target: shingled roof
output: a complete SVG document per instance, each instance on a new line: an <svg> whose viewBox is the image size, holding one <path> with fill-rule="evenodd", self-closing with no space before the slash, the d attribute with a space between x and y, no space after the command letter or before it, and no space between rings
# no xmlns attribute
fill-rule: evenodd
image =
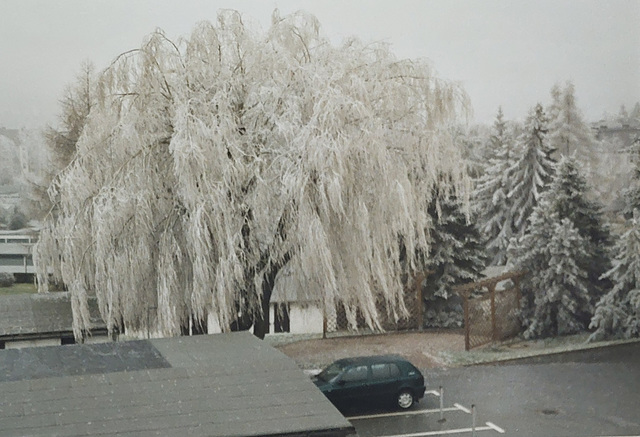
<svg viewBox="0 0 640 437"><path fill-rule="evenodd" d="M31 435L86 436L108 435L129 436L171 435L220 436L344 436L354 433L354 429L296 365L283 354L246 332L113 343L5 350L0 350L0 427L3 436Z"/></svg>
<svg viewBox="0 0 640 437"><path fill-rule="evenodd" d="M72 312L69 292L53 292L38 294L21 294L4 296L0 297L0 338L17 337L41 336L53 333L72 333ZM89 303L92 323L95 329L106 330L106 325L100 317L96 302L93 298Z"/></svg>

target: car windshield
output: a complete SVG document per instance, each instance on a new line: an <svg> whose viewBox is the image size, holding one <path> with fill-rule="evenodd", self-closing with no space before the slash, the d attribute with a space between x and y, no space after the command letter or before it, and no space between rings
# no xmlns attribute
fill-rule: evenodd
<svg viewBox="0 0 640 437"><path fill-rule="evenodd" d="M317 376L318 379L328 382L337 376L343 371L344 367L336 363L333 363L326 368L319 374Z"/></svg>

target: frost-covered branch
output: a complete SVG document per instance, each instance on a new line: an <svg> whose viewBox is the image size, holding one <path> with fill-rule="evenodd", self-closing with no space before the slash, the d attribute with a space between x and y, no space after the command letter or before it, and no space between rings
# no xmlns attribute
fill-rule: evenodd
<svg viewBox="0 0 640 437"><path fill-rule="evenodd" d="M96 92L97 98L78 143L76 159L60 174L54 187L60 214L49 218L36 251L42 280L48 271L68 286L73 296L75 334L89 328L87 298L94 294L109 328L146 329L147 320L165 335L176 335L190 318L201 320L213 312L225 330L237 321L240 312L259 325L279 271L286 265L299 284L326 306L343 305L354 321L356 308L372 328L380 328L376 300L386 301L389 313L401 318L404 313L403 277L423 268L421 254L428 253L431 222L427 211L436 187L466 199L469 186L460 154L447 129L466 110L467 98L460 88L436 77L426 63L397 61L386 45L363 45L355 40L337 48L320 35L316 18L300 13L284 17L274 16L272 27L263 36L246 27L238 12L221 12L216 23L200 23L189 38L174 44L158 31L140 48L120 56L102 74Z"/></svg>

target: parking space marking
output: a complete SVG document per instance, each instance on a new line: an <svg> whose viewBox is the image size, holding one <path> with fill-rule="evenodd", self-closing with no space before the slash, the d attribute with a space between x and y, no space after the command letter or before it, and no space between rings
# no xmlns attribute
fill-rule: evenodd
<svg viewBox="0 0 640 437"><path fill-rule="evenodd" d="M346 419L351 420L361 420L366 419L379 418L408 415L429 414L438 413L441 411L445 412L452 411L459 411L461 408L453 407L448 407L441 409L428 409L420 410L406 411L387 413L381 413L377 414L356 416L346 417Z"/></svg>
<svg viewBox="0 0 640 437"><path fill-rule="evenodd" d="M470 410L463 406L457 403L454 403L454 407L455 407L460 410L468 414L472 414L471 410Z"/></svg>
<svg viewBox="0 0 640 437"><path fill-rule="evenodd" d="M437 431L430 431L414 433L406 434L391 435L381 436L382 437L423 437L443 435L460 434L465 433L469 433L473 432L473 428L462 428L458 429L454 429ZM483 431L496 431L496 429L490 426L486 426L482 427L476 427L475 430L476 432Z"/></svg>
<svg viewBox="0 0 640 437"><path fill-rule="evenodd" d="M505 432L505 430L499 427L491 422L486 422L486 425L490 427L499 433L504 434Z"/></svg>
<svg viewBox="0 0 640 437"><path fill-rule="evenodd" d="M384 413L346 417L349 421L359 420L381 418L400 416L405 416L425 414L432 414L446 412L461 411L468 414L473 414L471 410L455 402L454 406L440 409L430 409ZM413 433L379 436L382 437L424 437L446 435L469 433L474 431L474 428L461 428L457 429L453 429L434 431L426 431ZM485 426L475 427L476 432L483 431L494 431L503 435L506 431L498 426L491 422L485 422Z"/></svg>

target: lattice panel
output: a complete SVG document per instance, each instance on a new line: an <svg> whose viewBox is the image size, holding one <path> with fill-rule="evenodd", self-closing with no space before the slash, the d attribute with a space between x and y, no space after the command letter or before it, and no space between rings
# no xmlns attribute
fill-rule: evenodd
<svg viewBox="0 0 640 437"><path fill-rule="evenodd" d="M381 325L385 331L408 330L420 328L421 314L422 309L421 306L420 298L409 291L405 297L405 304L409 313L408 318L402 318L396 322L392 317L387 314L386 304L383 300L376 303L377 310L381 317ZM326 333L341 331L349 331L354 330L350 323L345 309L342 305L338 305L338 308L332 311L327 309L326 322ZM356 329L364 329L368 328L364 318L359 311L356 311L355 317L356 323Z"/></svg>
<svg viewBox="0 0 640 437"><path fill-rule="evenodd" d="M465 327L468 331L468 345L469 349L496 341L501 341L512 337L518 334L521 329L519 314L519 289L512 288L507 290L495 291L495 331L494 330L494 324L492 320L491 299L490 292L481 297L468 299L468 320L465 321Z"/></svg>

